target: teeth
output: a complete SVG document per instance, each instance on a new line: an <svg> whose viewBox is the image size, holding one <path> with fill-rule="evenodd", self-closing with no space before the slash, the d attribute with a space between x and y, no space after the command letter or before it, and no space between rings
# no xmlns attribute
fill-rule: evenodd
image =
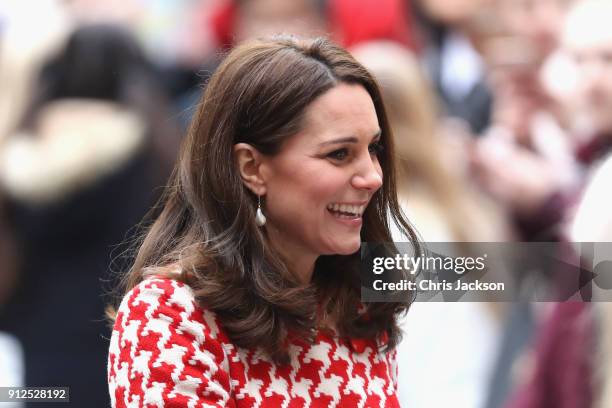
<svg viewBox="0 0 612 408"><path fill-rule="evenodd" d="M358 205L351 205L339 204L335 203L333 204L329 204L327 208L332 211L339 212L348 213L357 215L361 216L366 206L364 205L356 206Z"/></svg>

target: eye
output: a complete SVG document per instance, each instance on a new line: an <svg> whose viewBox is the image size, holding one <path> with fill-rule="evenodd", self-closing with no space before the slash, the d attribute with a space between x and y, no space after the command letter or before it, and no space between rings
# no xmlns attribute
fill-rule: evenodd
<svg viewBox="0 0 612 408"><path fill-rule="evenodd" d="M346 148L342 148L333 151L328 154L327 153L327 157L332 159L334 160L341 161L347 158L348 156L348 149Z"/></svg>
<svg viewBox="0 0 612 408"><path fill-rule="evenodd" d="M368 146L368 149L370 153L378 156L380 154L384 151L384 147L380 141L376 141Z"/></svg>

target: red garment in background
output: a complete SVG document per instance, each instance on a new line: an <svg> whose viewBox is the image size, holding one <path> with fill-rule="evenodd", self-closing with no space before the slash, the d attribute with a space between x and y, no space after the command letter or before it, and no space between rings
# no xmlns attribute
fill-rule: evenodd
<svg viewBox="0 0 612 408"><path fill-rule="evenodd" d="M594 332L593 321L590 304L579 302L565 302L555 304L553 310L538 335L534 358L534 370L524 386L504 408L588 408L592 406L593 396L593 370L591 359L594 348Z"/></svg>
<svg viewBox="0 0 612 408"><path fill-rule="evenodd" d="M409 3L407 0L328 0L327 11L327 21L334 40L345 47L350 47L360 43L375 40L384 40L395 41L415 50L415 41L412 29L413 25ZM228 0L220 4L212 16L210 23L214 34L220 46L224 48L232 46L237 6L233 0Z"/></svg>
<svg viewBox="0 0 612 408"><path fill-rule="evenodd" d="M409 4L408 0L329 0L328 7L328 19L330 28L334 34L336 41L345 47L350 47L363 42L375 40L389 40L398 42L415 50L415 40L412 32L413 26Z"/></svg>
<svg viewBox="0 0 612 408"><path fill-rule="evenodd" d="M237 6L233 0L228 0L221 3L212 14L208 23L211 25L211 29L219 47L222 48L229 48L233 46L234 27L235 23Z"/></svg>

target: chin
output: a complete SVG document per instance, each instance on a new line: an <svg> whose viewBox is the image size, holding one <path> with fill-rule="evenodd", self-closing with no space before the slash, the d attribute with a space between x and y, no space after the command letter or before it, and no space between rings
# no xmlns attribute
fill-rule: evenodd
<svg viewBox="0 0 612 408"><path fill-rule="evenodd" d="M360 239L354 241L352 240L348 242L344 242L340 245L334 245L333 248L332 254L339 255L351 255L360 250L361 246L361 242Z"/></svg>

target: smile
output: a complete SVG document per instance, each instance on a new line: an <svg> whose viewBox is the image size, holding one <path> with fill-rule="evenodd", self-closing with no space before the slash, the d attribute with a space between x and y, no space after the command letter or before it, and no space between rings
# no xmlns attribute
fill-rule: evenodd
<svg viewBox="0 0 612 408"><path fill-rule="evenodd" d="M337 203L333 204L328 204L327 208L333 216L342 219L356 219L361 218L362 214L366 207L366 205L360 205L340 204Z"/></svg>

